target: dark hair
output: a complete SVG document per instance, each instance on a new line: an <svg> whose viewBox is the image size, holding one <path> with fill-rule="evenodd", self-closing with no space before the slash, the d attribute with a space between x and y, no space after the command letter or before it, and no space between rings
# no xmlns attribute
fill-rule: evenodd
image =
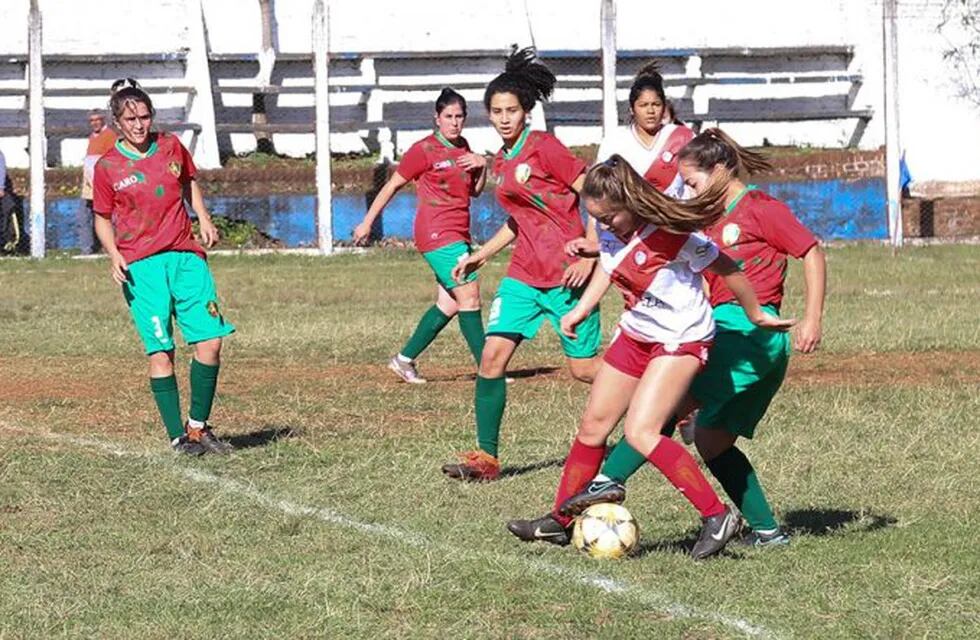
<svg viewBox="0 0 980 640"><path fill-rule="evenodd" d="M137 81L131 78L127 78L116 80L111 87L111 95L109 103L109 110L113 117L117 119L121 116L127 105L143 102L150 112L151 116L155 116L155 110L151 100L147 93L142 89Z"/></svg>
<svg viewBox="0 0 980 640"><path fill-rule="evenodd" d="M718 220L724 213L725 187L719 184L712 185L706 191L694 198L682 201L673 199L657 190L632 168L629 163L618 154L614 154L605 161L594 166L587 172L581 196L597 200L607 200L617 208L622 208L647 221L674 233L689 233L706 227Z"/></svg>
<svg viewBox="0 0 980 640"><path fill-rule="evenodd" d="M678 161L693 161L700 170L711 171L716 165L720 164L727 168L733 175L758 173L772 169L772 165L763 154L743 148L719 128L709 128L695 137L682 148L678 155Z"/></svg>
<svg viewBox="0 0 980 640"><path fill-rule="evenodd" d="M492 80L487 87L484 97L484 105L489 112L491 98L498 93L511 93L515 95L524 111L529 112L539 100L547 99L551 94L556 82L556 76L537 57L536 50L532 47L517 50L516 46L507 60L504 72Z"/></svg>
<svg viewBox="0 0 980 640"><path fill-rule="evenodd" d="M647 90L652 90L659 96L662 102L666 103L666 98L663 86L663 78L661 74L657 63L654 61L643 66L637 73L631 86L629 96L629 104L631 111L634 104L639 97L641 93Z"/></svg>
<svg viewBox="0 0 980 640"><path fill-rule="evenodd" d="M444 109L451 104L458 104L462 110L464 118L467 116L467 106L466 101L461 94L448 87L443 88L435 103L435 110L436 114L441 114Z"/></svg>

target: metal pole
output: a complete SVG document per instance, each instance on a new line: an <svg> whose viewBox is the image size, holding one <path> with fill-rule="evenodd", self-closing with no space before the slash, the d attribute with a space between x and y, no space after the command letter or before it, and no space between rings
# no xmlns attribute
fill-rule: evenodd
<svg viewBox="0 0 980 640"><path fill-rule="evenodd" d="M884 116L886 155L886 189L889 238L893 248L897 249L903 246L904 235L901 204L900 165L901 149L899 119L897 11L897 0L884 0L883 5L883 57L884 79Z"/></svg>
<svg viewBox="0 0 980 640"><path fill-rule="evenodd" d="M29 130L30 184L30 215L31 257L36 258L43 258L45 254L45 178L46 156L45 123L43 104L42 26L41 14L38 5L38 0L31 0L29 19L29 60L28 71L29 91L28 104L30 125Z"/></svg>
<svg viewBox="0 0 980 640"><path fill-rule="evenodd" d="M313 31L312 38L313 46L315 115L316 165L316 188L317 192L316 205L318 249L325 255L333 252L331 192L331 170L328 89L329 85L328 62L328 50L329 38L328 23L329 19L328 10L323 0L315 0L313 15Z"/></svg>
<svg viewBox="0 0 980 640"><path fill-rule="evenodd" d="M618 125L618 114L616 94L616 9L615 0L602 0L600 15L601 31L602 65L602 115L603 137L610 135Z"/></svg>

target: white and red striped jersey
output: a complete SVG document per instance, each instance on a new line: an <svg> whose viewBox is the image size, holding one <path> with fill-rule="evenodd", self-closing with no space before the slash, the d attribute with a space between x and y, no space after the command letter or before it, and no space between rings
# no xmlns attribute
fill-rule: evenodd
<svg viewBox="0 0 980 640"><path fill-rule="evenodd" d="M701 233L681 234L670 233L653 225L645 225L625 244L602 239L600 251L600 263L624 297L626 309L620 318L619 327L633 338L645 342L657 342L669 345L712 339L715 327L711 309L703 288L701 272L720 255L717 245Z"/></svg>
<svg viewBox="0 0 980 640"><path fill-rule="evenodd" d="M648 182L664 194L677 199L686 199L685 187L678 171L677 153L694 137L694 132L686 126L671 124L664 125L659 131L649 147L640 140L635 131L635 125L630 124L616 129L602 140L596 158L596 162L603 162L614 154L620 155Z"/></svg>

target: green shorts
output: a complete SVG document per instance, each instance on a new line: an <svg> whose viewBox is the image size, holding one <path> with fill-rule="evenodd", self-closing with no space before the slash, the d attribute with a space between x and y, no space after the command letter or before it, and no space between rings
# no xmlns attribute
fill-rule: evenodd
<svg viewBox="0 0 980 640"><path fill-rule="evenodd" d="M751 439L758 424L781 385L786 373L790 352L790 334L759 329L749 321L742 308L736 302L717 306L713 313L717 329L706 367L694 380L691 390L701 407L697 420L698 427L725 430L735 435ZM778 310L769 304L762 308L773 315L778 315Z"/></svg>
<svg viewBox="0 0 980 640"><path fill-rule="evenodd" d="M470 245L462 241L458 241L434 250L422 253L422 255L434 273L436 281L447 291L461 285L452 278L452 271L458 263L471 253ZM464 279L464 283L468 283L477 279L477 272L473 271Z"/></svg>
<svg viewBox="0 0 980 640"><path fill-rule="evenodd" d="M235 331L234 326L225 321L219 310L214 282L206 261L195 253L169 251L147 257L128 265L129 282L122 286L124 296L147 354L174 349L173 322L175 317L185 341L189 344L226 336Z"/></svg>
<svg viewBox="0 0 980 640"><path fill-rule="evenodd" d="M501 282L490 308L486 331L487 335L518 335L527 339L533 338L545 318L549 319L559 336L565 355L571 358L591 358L597 354L601 341L601 327L598 305L576 329L577 339L565 337L560 330L560 318L573 309L585 288L571 290L564 287L536 288L506 276Z"/></svg>

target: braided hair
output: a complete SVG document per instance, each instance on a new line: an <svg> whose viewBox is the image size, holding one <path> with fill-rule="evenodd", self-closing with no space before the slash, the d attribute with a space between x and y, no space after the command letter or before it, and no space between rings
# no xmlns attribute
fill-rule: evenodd
<svg viewBox="0 0 980 640"><path fill-rule="evenodd" d="M552 71L537 58L536 50L532 47L518 50L515 46L506 63L504 72L493 79L487 87L484 96L484 105L489 112L492 96L501 93L510 93L516 96L524 112L530 112L539 101L549 98L556 83L556 78Z"/></svg>

